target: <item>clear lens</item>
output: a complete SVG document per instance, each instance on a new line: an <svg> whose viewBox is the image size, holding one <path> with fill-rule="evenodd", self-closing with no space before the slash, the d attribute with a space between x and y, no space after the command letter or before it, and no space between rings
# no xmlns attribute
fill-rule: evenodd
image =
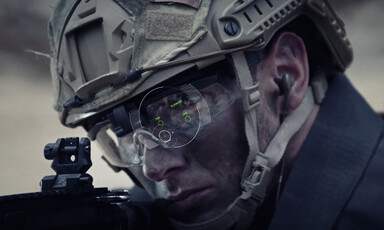
<svg viewBox="0 0 384 230"><path fill-rule="evenodd" d="M149 92L143 99L138 110L134 111L130 114L131 120L131 124L138 139L146 148L152 149L160 145L166 148L179 148L184 146L191 142L196 136L199 130L202 125L210 123L211 117L208 105L200 92L191 85L187 85L180 88L162 87L157 88Z"/></svg>
<svg viewBox="0 0 384 230"><path fill-rule="evenodd" d="M108 161L110 163L115 166L122 167L127 167L139 165L141 164L141 158L138 153L139 153L139 145L134 142L133 133L128 134L123 137L118 138L112 129L111 125L106 125L98 132L96 136L96 140L99 145L104 153L104 155Z"/></svg>
<svg viewBox="0 0 384 230"><path fill-rule="evenodd" d="M111 128L107 126L98 132L96 139L104 151L106 157L110 163L121 167L140 166L143 148L152 149L159 147L166 148L181 148L187 145L193 141L197 141L196 137L204 138L203 130L208 125L237 100L234 93L226 89L220 83L215 83L203 89L198 90L190 84L179 88L165 87L156 88L145 95L140 104L139 109L129 112L130 120L133 132L121 137L116 137Z"/></svg>

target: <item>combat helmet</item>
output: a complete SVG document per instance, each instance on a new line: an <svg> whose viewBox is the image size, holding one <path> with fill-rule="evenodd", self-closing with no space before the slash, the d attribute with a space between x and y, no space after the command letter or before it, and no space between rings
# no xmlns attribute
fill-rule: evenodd
<svg viewBox="0 0 384 230"><path fill-rule="evenodd" d="M143 181L139 168L140 158L137 154L138 148L121 150L118 139L134 131L153 139L150 143L157 142L168 145L170 133L160 131L155 135L141 131L140 108L144 104L143 100L158 86L175 80L176 75L179 81L185 71L204 69L230 57L233 65L233 70L239 82L245 117L245 129L249 145L249 155L244 171L241 185L243 192L220 216L204 224L208 228L225 219L226 215L236 215L244 227L248 225L252 217L247 210L256 208L263 200L265 193L265 176L280 161L287 143L308 117L314 103L321 103L327 88L327 78L336 72L343 72L352 62L352 48L347 38L343 23L333 10L327 0L146 0L139 1L127 0L65 0L59 1L49 25L49 30L53 55L51 62L52 79L55 90L55 108L58 112L62 123L69 127L83 126L91 139L99 141L109 163L133 173L132 177ZM253 81L249 71L249 63L258 63L263 59L263 55L274 35L283 30L288 30L300 34L307 46L312 75L321 76L313 78L311 90L301 106L291 115L286 118L280 129L288 130L288 132L278 132L265 153L261 153L258 148L255 107L259 104L260 97L257 83ZM209 110L201 113L207 113L195 128L202 123L209 123ZM188 88L177 89L186 92L195 90ZM148 191L152 185L142 184ZM200 95L191 93L192 97Z"/></svg>

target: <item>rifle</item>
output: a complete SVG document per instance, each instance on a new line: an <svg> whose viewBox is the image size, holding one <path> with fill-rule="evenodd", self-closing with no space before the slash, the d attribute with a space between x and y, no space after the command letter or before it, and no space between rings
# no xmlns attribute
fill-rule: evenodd
<svg viewBox="0 0 384 230"><path fill-rule="evenodd" d="M51 165L52 169L56 172L56 175L46 176L40 182L41 192L20 194L4 196L0 197L0 230L21 229L131 229L151 229L154 225L154 220L159 218L159 213L154 214L152 203L142 203L130 201L130 193L126 190L120 190L110 191L106 188L96 188L92 185L93 177L85 172L92 166L90 155L90 142L88 138L82 138L74 137L72 138L61 138L57 139L56 143L50 143L45 146L44 153L45 158L53 161ZM153 219L151 216L157 216Z"/></svg>

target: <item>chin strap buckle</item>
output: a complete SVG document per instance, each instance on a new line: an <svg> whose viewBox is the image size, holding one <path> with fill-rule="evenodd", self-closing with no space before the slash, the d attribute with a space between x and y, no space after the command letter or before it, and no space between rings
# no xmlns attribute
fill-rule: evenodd
<svg viewBox="0 0 384 230"><path fill-rule="evenodd" d="M259 85L257 82L256 84L246 87L242 87L241 92L243 101L244 111L248 112L249 111L257 107L260 103L260 98Z"/></svg>
<svg viewBox="0 0 384 230"><path fill-rule="evenodd" d="M265 197L269 174L270 174L270 168L266 166L267 159L265 158L267 157L262 154L258 154L255 161L253 162L253 166L252 171L250 175L243 183L243 192L241 196L241 198L245 200L250 198L251 197L256 200L259 204L262 203Z"/></svg>

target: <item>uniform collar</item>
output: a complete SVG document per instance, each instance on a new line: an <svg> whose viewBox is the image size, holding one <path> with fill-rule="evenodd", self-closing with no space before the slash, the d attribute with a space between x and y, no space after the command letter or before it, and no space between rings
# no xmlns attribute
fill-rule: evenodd
<svg viewBox="0 0 384 230"><path fill-rule="evenodd" d="M270 229L331 229L341 210L348 200L362 175L375 149L382 131L381 120L356 91L344 75L337 75L333 80L317 117L292 169L280 201L270 224Z"/></svg>

